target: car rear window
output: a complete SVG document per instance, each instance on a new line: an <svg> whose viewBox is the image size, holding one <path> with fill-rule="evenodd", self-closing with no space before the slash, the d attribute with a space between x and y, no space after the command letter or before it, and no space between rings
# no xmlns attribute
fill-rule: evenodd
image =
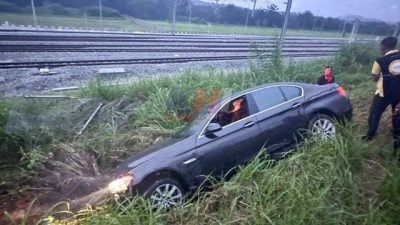
<svg viewBox="0 0 400 225"><path fill-rule="evenodd" d="M258 107L259 111L262 111L272 107L280 104L286 101L282 93L279 89L278 87L268 87L270 88L265 88L251 93Z"/></svg>
<svg viewBox="0 0 400 225"><path fill-rule="evenodd" d="M287 100L290 100L298 97L301 96L302 92L300 88L299 87L291 86L282 86L281 88Z"/></svg>

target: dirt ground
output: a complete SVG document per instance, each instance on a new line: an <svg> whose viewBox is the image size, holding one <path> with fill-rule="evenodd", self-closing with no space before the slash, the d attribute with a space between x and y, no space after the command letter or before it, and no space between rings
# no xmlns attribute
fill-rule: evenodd
<svg viewBox="0 0 400 225"><path fill-rule="evenodd" d="M74 211L82 207L87 203L99 204L106 201L112 197L110 193L107 192L105 188L110 181L110 176L101 173L93 156L85 153L74 153L67 146L59 145L55 151L52 158L47 160L40 169L36 177L30 181L27 188L10 192L6 190L2 190L0 197L0 211L5 213L0 213L0 224L7 224L13 221L29 221L29 224L34 223L52 208L55 212L63 210ZM18 183L18 178L15 178Z"/></svg>

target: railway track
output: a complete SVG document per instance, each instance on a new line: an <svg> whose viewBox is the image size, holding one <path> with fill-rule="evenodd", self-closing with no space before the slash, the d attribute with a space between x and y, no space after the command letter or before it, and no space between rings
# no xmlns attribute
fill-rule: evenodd
<svg viewBox="0 0 400 225"><path fill-rule="evenodd" d="M231 36L215 36L193 35L140 35L136 34L128 35L91 35L93 34L85 35L68 35L50 34L46 35L32 34L28 35L4 33L0 31L0 41L52 41L75 42L155 42L159 41L166 42L185 42L208 43L247 43L251 42L256 43L276 43L276 38L267 36L263 37L259 36L253 37ZM297 37L288 37L284 40L288 42L325 43L342 43L346 40L340 39L317 38Z"/></svg>
<svg viewBox="0 0 400 225"><path fill-rule="evenodd" d="M31 62L0 62L0 69L30 68L42 68L47 67L52 68L56 67L73 66L89 66L106 65L129 64L133 65L138 64L160 64L183 63L193 62L212 61L223 61L242 60L255 59L255 56L217 56L189 57L177 57L155 58L133 59L125 59L103 60L94 60L60 61L53 61ZM329 54L323 53L303 54L305 53L284 53L283 56L286 57L310 57L329 56ZM266 54L261 57L268 58L272 54Z"/></svg>
<svg viewBox="0 0 400 225"><path fill-rule="evenodd" d="M181 53L235 53L261 52L270 52L274 50L274 48L257 48L253 49L249 48L240 48L242 49L234 48L229 49L225 48L55 48L57 49L49 48L32 48L10 49L5 48L0 50L0 52L144 52L155 53L159 52L166 53L164 52ZM320 49L324 47L319 47L319 50L312 46L312 49L308 48L299 49L297 48L288 49L284 49L284 52L301 52L306 53L317 52L321 52L322 50L327 53L334 53L338 51L332 48Z"/></svg>
<svg viewBox="0 0 400 225"><path fill-rule="evenodd" d="M266 57L270 56L275 48L277 39L273 37L251 36L228 36L218 35L214 36L198 35L139 34L135 33L118 34L84 33L18 32L0 31L0 52L3 56L9 53L10 58L4 57L0 59L0 69L57 67L74 66L85 66L127 64L164 64L211 61L228 61L252 59L255 52ZM335 54L343 43L344 39L330 38L287 37L282 53L284 57L310 57L329 56ZM183 57L170 57L170 53L182 53ZM54 61L53 53L62 53L57 55L60 61ZM101 60L97 54L86 55L81 53L91 53L100 53ZM125 57L127 53L132 54L138 53L136 56ZM36 53L40 53L39 57L28 53ZM27 55L33 61L26 61ZM65 52L71 54L61 55ZM23 56L18 59L19 54Z"/></svg>

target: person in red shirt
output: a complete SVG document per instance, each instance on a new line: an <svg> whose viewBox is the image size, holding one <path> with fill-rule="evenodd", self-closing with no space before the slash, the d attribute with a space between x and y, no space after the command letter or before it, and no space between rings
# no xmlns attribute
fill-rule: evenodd
<svg viewBox="0 0 400 225"><path fill-rule="evenodd" d="M333 73L333 68L330 66L326 66L323 71L323 75L318 79L317 84L319 85L323 85L328 84L336 82L335 81Z"/></svg>

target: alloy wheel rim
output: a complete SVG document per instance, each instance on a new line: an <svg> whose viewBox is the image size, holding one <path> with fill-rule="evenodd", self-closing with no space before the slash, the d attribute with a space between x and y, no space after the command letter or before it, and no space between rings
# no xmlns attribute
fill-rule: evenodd
<svg viewBox="0 0 400 225"><path fill-rule="evenodd" d="M181 191L176 185L172 184L162 184L155 189L150 197L150 198L155 205L159 208L168 209L173 207L177 207L183 204L183 195Z"/></svg>
<svg viewBox="0 0 400 225"><path fill-rule="evenodd" d="M319 119L313 124L312 131L313 136L315 136L321 138L322 140L326 140L335 136L336 134L336 130L335 126L330 120L326 119Z"/></svg>

